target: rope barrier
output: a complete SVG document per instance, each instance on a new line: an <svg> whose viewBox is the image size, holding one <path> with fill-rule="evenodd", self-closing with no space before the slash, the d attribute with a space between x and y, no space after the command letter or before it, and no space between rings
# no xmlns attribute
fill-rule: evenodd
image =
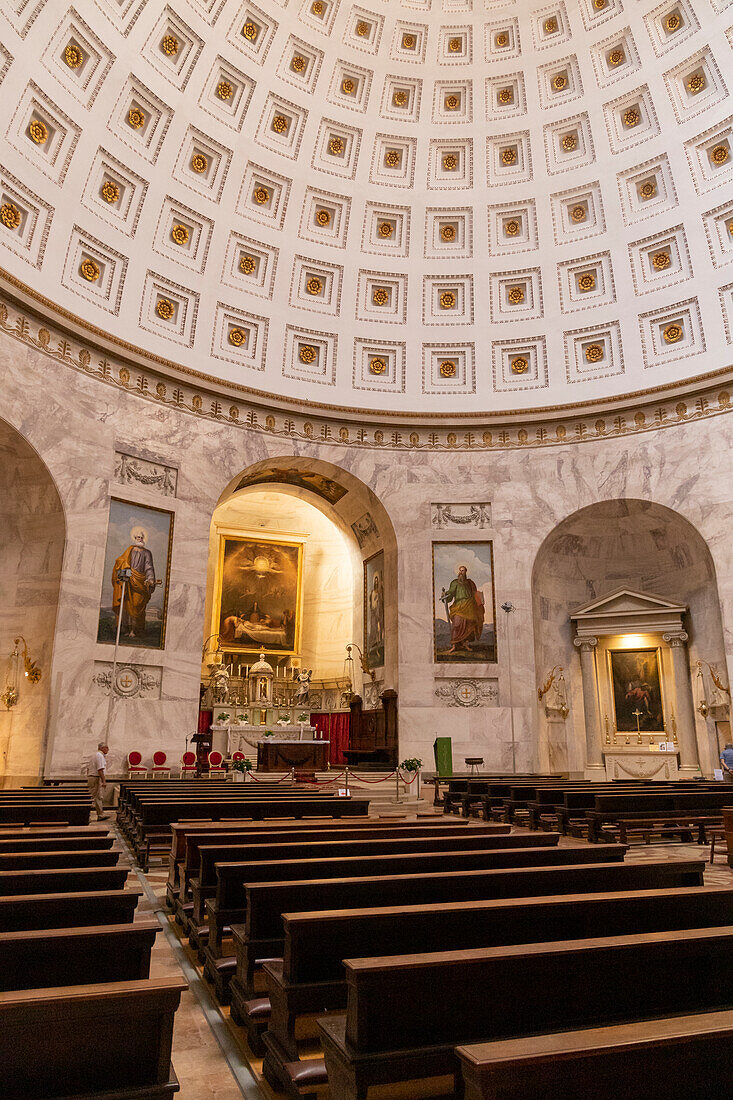
<svg viewBox="0 0 733 1100"><path fill-rule="evenodd" d="M259 782L263 782L280 783L290 778L292 774L289 772L277 780L269 780L259 779L254 772L254 770L250 770L249 774L254 781Z"/></svg>
<svg viewBox="0 0 733 1100"><path fill-rule="evenodd" d="M358 779L360 782L376 784L384 782L392 777L396 774L397 768L386 776L378 779L368 779L362 776L357 775L355 772L350 772L350 779Z"/></svg>

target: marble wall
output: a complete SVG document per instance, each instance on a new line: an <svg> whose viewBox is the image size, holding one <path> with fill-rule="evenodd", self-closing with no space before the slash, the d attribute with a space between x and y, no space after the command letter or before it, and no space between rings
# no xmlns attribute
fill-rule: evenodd
<svg viewBox="0 0 733 1100"><path fill-rule="evenodd" d="M146 697L116 700L111 719L111 766L118 769L130 747L149 753L162 746L176 759L195 726L205 609L211 516L244 469L279 457L332 470L349 490L336 511L349 528L368 510L376 520L397 598L389 601L387 662L379 682L398 691L400 703L400 755L432 760L432 742L437 733L452 735L456 767L468 753L482 755L488 768L511 768L513 723L517 768L536 768L546 758L544 721L535 690L548 670L537 660L534 643L533 566L543 541L564 519L599 501L632 499L656 503L680 515L706 542L717 581L700 573L704 594L695 628L701 635L719 612L726 664L733 662L733 546L729 535L733 513L733 417L728 414L639 434L538 447L453 452L428 447L413 450L270 434L245 425L206 419L103 384L3 334L0 339L5 418L35 446L52 474L66 514L67 533L51 684L51 732L46 760L47 771L76 771L80 758L90 752L106 723L107 696L91 682L96 662L109 660L110 648L95 642L110 492L120 492L114 480L117 451L177 470L176 497L162 496L157 485L136 487L134 499L176 510L166 646L164 651L123 651L123 659L162 669L161 690ZM498 664L451 668L433 665L431 547L433 539L478 537L494 540L497 606L510 600L517 610L498 622ZM482 527L435 528L433 504L482 502ZM449 680L471 680L473 705L457 703ZM566 674L571 690L580 677L576 654ZM574 716L571 737L581 744ZM610 533L599 525L600 540Z"/></svg>

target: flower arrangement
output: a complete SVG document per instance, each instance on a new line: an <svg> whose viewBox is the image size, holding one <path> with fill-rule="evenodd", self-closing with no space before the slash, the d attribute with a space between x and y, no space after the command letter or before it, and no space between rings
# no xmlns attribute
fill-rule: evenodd
<svg viewBox="0 0 733 1100"><path fill-rule="evenodd" d="M236 721L241 724L247 724L247 715L243 714L236 714Z"/></svg>
<svg viewBox="0 0 733 1100"><path fill-rule="evenodd" d="M230 721L230 715L227 713L220 713L217 720L218 724L227 723Z"/></svg>
<svg viewBox="0 0 733 1100"><path fill-rule="evenodd" d="M297 719L298 723L308 723L310 720L310 714L303 712L298 715Z"/></svg>
<svg viewBox="0 0 733 1100"><path fill-rule="evenodd" d="M422 766L422 760L419 758L407 758L399 766L401 771L414 773L420 770Z"/></svg>
<svg viewBox="0 0 733 1100"><path fill-rule="evenodd" d="M231 766L233 772L234 771L244 773L248 773L252 771L253 767L253 762L246 758L244 759L238 759L234 761Z"/></svg>

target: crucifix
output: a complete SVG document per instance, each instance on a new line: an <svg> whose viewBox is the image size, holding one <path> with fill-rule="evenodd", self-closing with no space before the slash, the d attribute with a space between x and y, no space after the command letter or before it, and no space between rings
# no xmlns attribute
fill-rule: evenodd
<svg viewBox="0 0 733 1100"><path fill-rule="evenodd" d="M640 729L640 724L639 719L643 716L643 712L641 712L638 708L631 714L636 718L638 739L638 744L642 744L642 737Z"/></svg>

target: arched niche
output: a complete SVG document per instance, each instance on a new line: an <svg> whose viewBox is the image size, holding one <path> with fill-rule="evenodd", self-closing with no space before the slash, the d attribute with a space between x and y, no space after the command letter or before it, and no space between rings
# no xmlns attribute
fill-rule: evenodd
<svg viewBox="0 0 733 1100"><path fill-rule="evenodd" d="M685 618L688 661L686 686L694 702L695 737L701 770L708 776L717 765L719 731L713 716L704 717L698 710L702 688L698 672L698 660L725 670L723 633L715 568L708 545L692 523L675 511L657 503L638 499L614 499L594 504L570 514L547 535L536 556L532 576L532 592L535 654L539 683L544 684L554 666L562 666L567 687L567 717L547 706L549 694L539 703L540 767L582 775L586 764L586 733L579 647L574 646L575 631L569 615L583 605L624 588L648 593L689 608ZM707 664L703 664L703 687L709 694L710 682Z"/></svg>
<svg viewBox="0 0 733 1100"><path fill-rule="evenodd" d="M16 429L0 419L0 695L4 692L12 674L10 655L13 651L15 638L22 635L27 643L29 655L41 670L41 680L34 685L23 676L23 664L20 660L19 702L9 710L0 703L0 782L7 787L36 782L43 770L51 683L51 670L66 528L61 498L51 474L38 454Z"/></svg>
<svg viewBox="0 0 733 1100"><path fill-rule="evenodd" d="M367 708L377 707L380 693L387 688L397 690L397 553L394 529L385 509L373 492L350 472L326 461L300 456L285 456L258 461L233 477L220 496L212 516L209 539L204 639L214 632L221 538L229 531L257 535L269 541L295 541L304 544L303 613L311 619L303 631L302 667L321 669L328 675L343 675L346 643L354 642L365 649L364 613L365 595L365 564L384 554L384 663L374 668L375 678L361 677L358 658L355 663L356 681L353 689L363 696ZM323 589L331 587L332 608L327 593Z"/></svg>

